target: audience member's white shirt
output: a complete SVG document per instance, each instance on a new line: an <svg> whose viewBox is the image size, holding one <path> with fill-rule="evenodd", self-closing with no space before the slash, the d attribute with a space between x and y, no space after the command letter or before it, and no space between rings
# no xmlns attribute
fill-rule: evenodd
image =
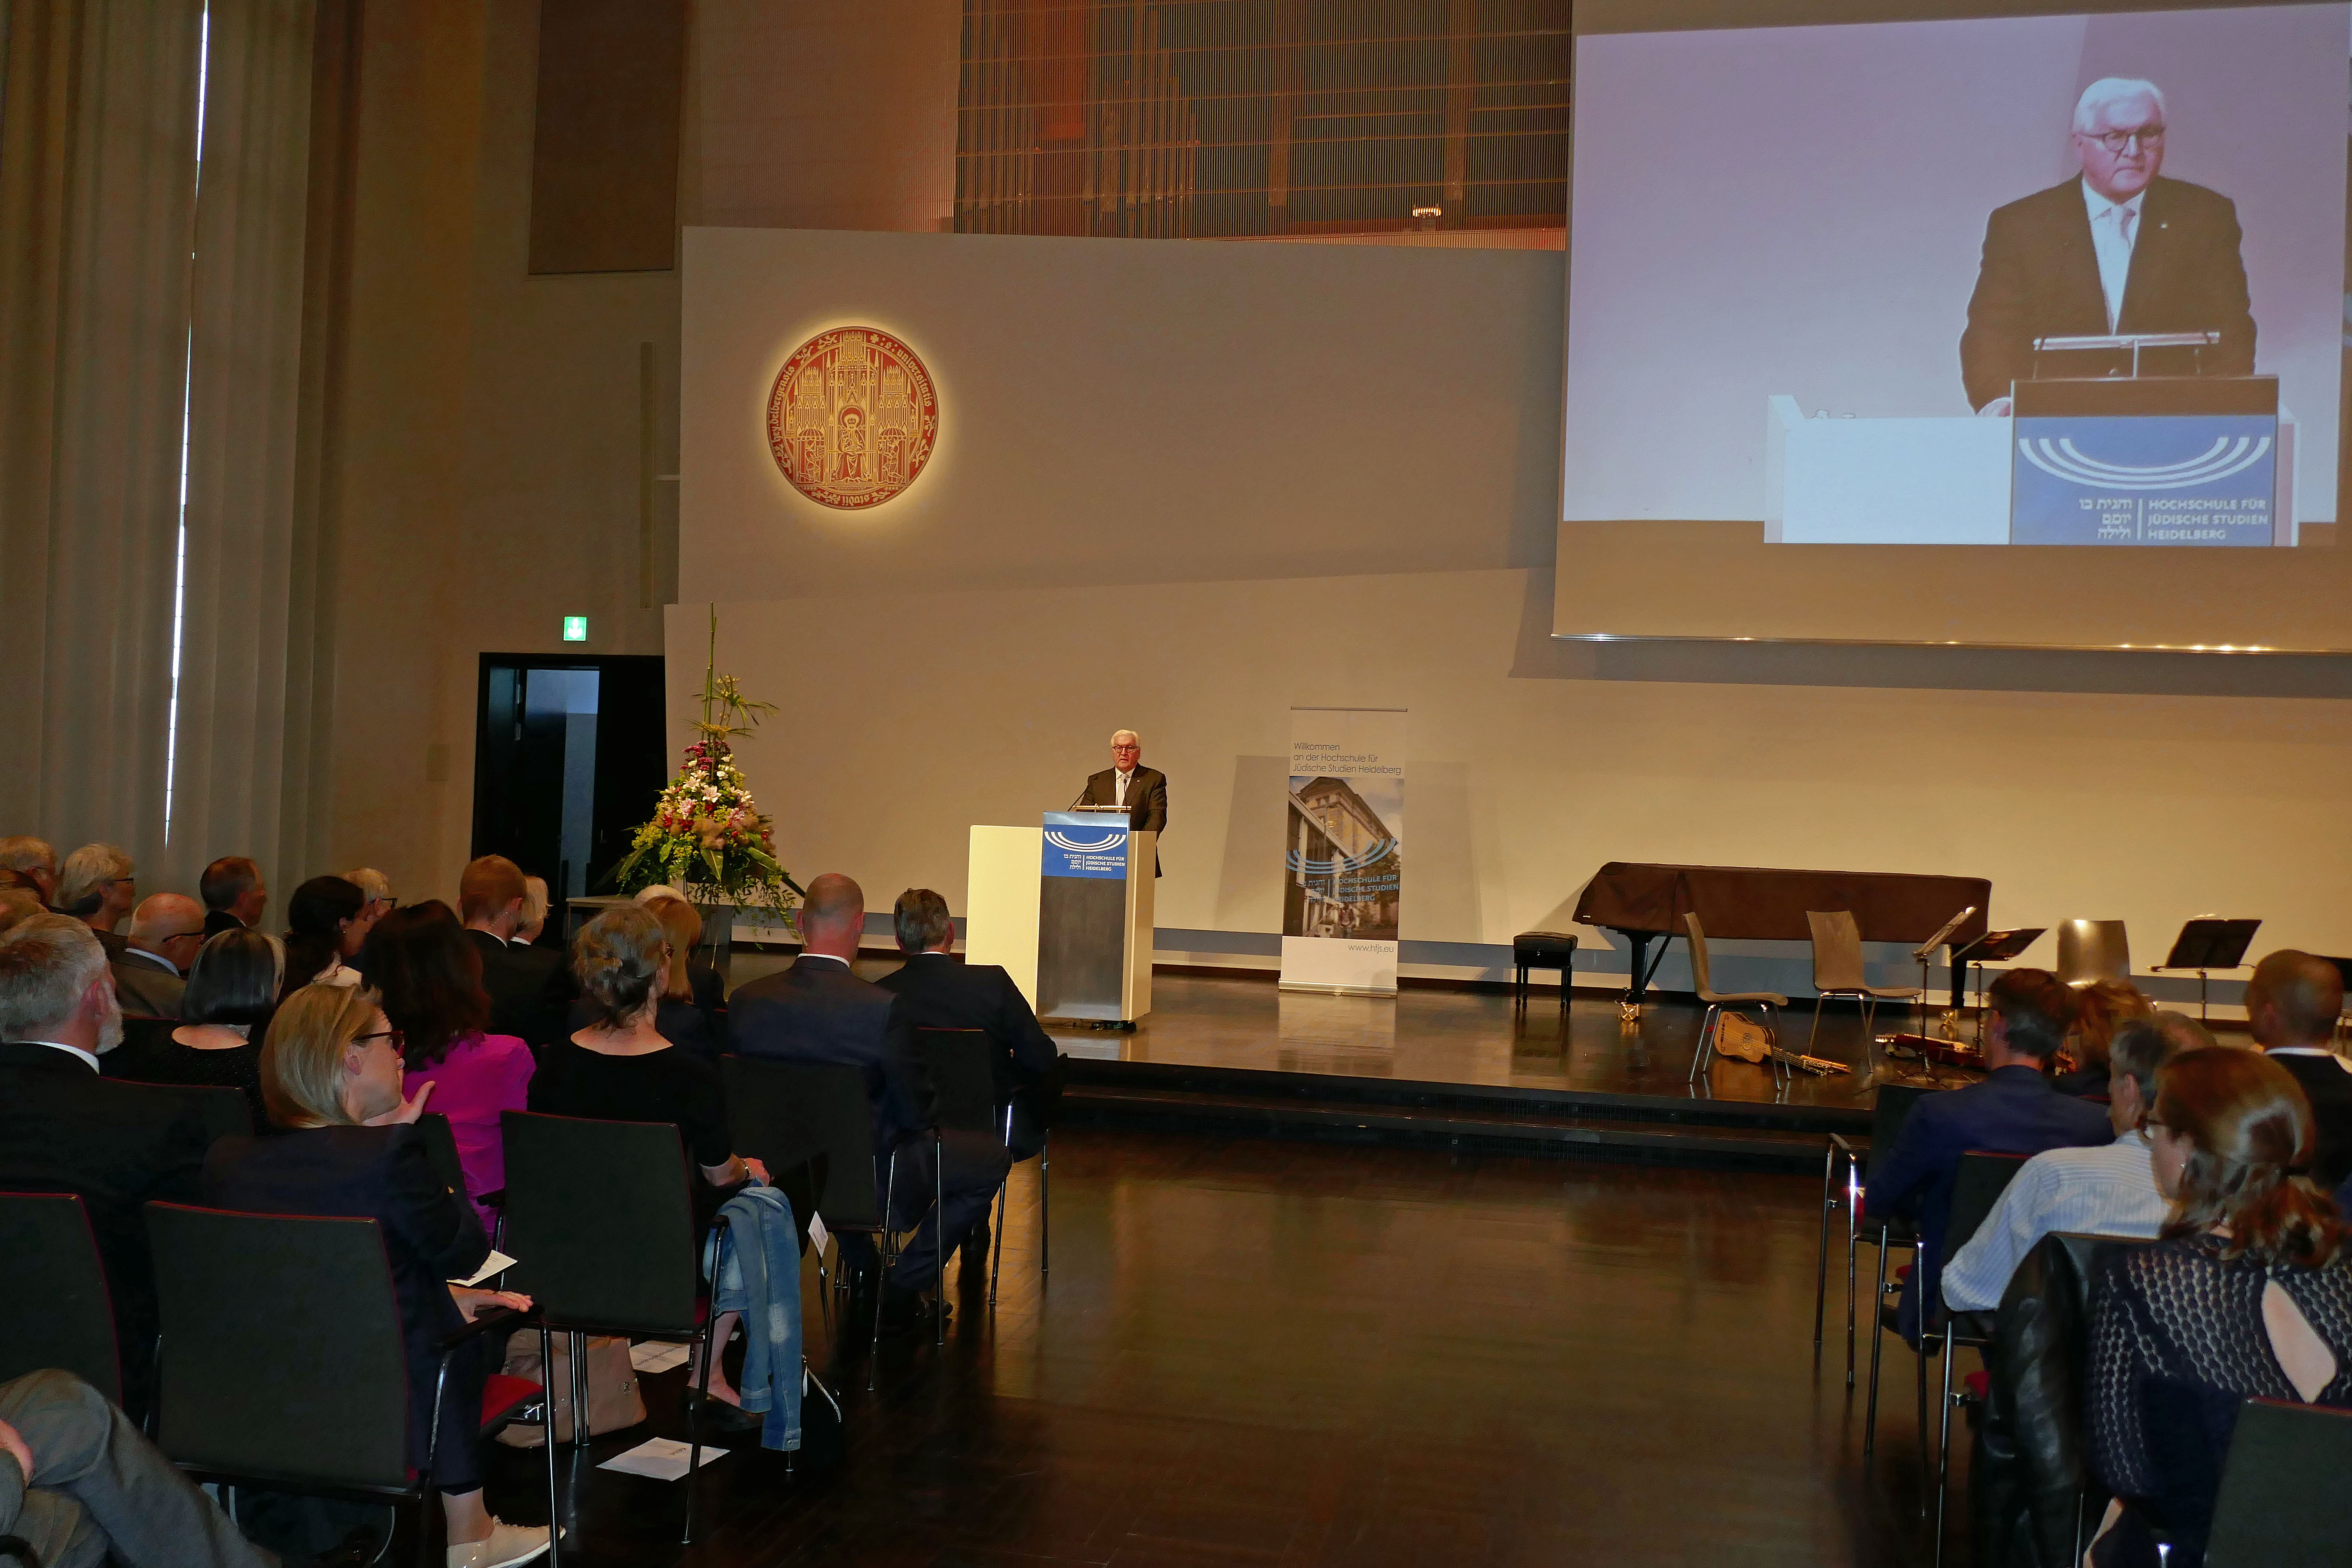
<svg viewBox="0 0 2352 1568"><path fill-rule="evenodd" d="M839 963L845 968L850 967L848 961L836 955L814 952L804 951L798 956L802 960L814 959Z"/></svg>
<svg viewBox="0 0 2352 1568"><path fill-rule="evenodd" d="M362 978L358 972L347 966L338 957L331 961L330 965L313 977L311 984L331 985L349 988L360 986Z"/></svg>
<svg viewBox="0 0 2352 1568"><path fill-rule="evenodd" d="M2327 1047L2268 1047L2265 1054L2275 1056L2286 1055L2325 1057L2332 1058L2339 1068L2352 1073L2352 1059Z"/></svg>
<svg viewBox="0 0 2352 1568"><path fill-rule="evenodd" d="M69 1054L82 1061L95 1073L102 1071L96 1055L80 1047L59 1042L42 1040L26 1040L14 1043L43 1046Z"/></svg>
<svg viewBox="0 0 2352 1568"><path fill-rule="evenodd" d="M118 957L129 957L145 961L165 973L177 977L181 972L169 960L162 956L133 946L126 946Z"/></svg>
<svg viewBox="0 0 2352 1568"><path fill-rule="evenodd" d="M1950 1258L1941 1273L1946 1303L1957 1310L1981 1311L1997 1308L2017 1265L2045 1235L2064 1232L2153 1238L2167 1217L2168 1206L2154 1181L2149 1147L2142 1134L2130 1131L2106 1146L2050 1150L2026 1161L1974 1237Z"/></svg>

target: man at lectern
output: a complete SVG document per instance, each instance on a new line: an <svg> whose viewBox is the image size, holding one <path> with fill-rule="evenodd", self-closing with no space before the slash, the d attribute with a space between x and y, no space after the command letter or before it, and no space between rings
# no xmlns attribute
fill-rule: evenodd
<svg viewBox="0 0 2352 1568"><path fill-rule="evenodd" d="M1167 816L1167 790L1164 773L1140 765L1140 739L1136 731L1121 728L1111 736L1112 767L1091 775L1079 805L1124 806L1128 809L1131 831L1164 832ZM1155 876L1160 873L1155 852Z"/></svg>
<svg viewBox="0 0 2352 1568"><path fill-rule="evenodd" d="M2142 373L2245 375L2254 367L2255 338L2234 203L2200 184L2159 177L2167 145L2166 103L2162 92L2149 81L2108 78L2085 88L2074 113L2072 142L2082 175L2000 207L1989 219L1979 276L1959 346L1964 383L1970 405L1985 415L2009 414L2012 382L2032 378L2035 337L2219 331L2220 342L2208 349L2149 349ZM2060 374L2100 374L2105 369L2070 368ZM1921 125L1908 132L1933 140L1936 129Z"/></svg>

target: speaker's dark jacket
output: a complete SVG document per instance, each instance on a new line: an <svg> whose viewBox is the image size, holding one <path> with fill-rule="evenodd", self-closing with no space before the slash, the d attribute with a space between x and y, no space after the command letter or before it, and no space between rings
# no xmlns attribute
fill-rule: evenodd
<svg viewBox="0 0 2352 1568"><path fill-rule="evenodd" d="M925 1027L981 1030L991 1039L999 1104L1016 1108L1013 1143L1018 1158L1025 1158L1042 1144L1042 1131L1052 1124L1061 1089L1060 1056L1025 998L1003 966L964 963L945 952L912 954L901 967L877 983L898 997L891 1026L901 1035L901 1056L911 1060L911 1031Z"/></svg>
<svg viewBox="0 0 2352 1568"><path fill-rule="evenodd" d="M536 1050L569 1035L568 1005L576 994L561 952L555 949L515 946L485 931L467 930L465 934L481 955L482 981L493 1006L488 1032L519 1037Z"/></svg>
<svg viewBox="0 0 2352 1568"><path fill-rule="evenodd" d="M894 994L855 975L845 964L825 957L804 954L785 969L740 985L729 998L729 1047L745 1057L788 1062L851 1066L863 1073L872 1112L876 1157L886 1158L906 1136L927 1127L910 1065L898 1049L890 1027Z"/></svg>
<svg viewBox="0 0 2352 1568"><path fill-rule="evenodd" d="M1131 831L1164 832L1167 819L1167 785L1164 774L1156 770L1138 766L1130 782L1127 800ZM1116 769L1107 769L1090 775L1081 803L1095 805L1114 805L1118 804ZM1155 877L1160 874L1160 861L1155 847Z"/></svg>
<svg viewBox="0 0 2352 1568"><path fill-rule="evenodd" d="M129 1404L141 1406L155 1329L155 1295L141 1205L150 1200L194 1201L208 1136L199 1114L182 1099L102 1078L79 1058L47 1045L0 1044L0 1190L72 1192L82 1196L104 1262L113 1300Z"/></svg>
<svg viewBox="0 0 2352 1568"><path fill-rule="evenodd" d="M2011 382L2032 378L2032 339L2047 335L2105 336L2109 329L2083 184L2078 177L1995 209L1988 223L1979 271L1960 343L1963 380L1971 408L2010 394ZM2222 341L2201 356L2201 373L2245 375L2253 370L2256 341L2233 202L2195 184L2158 177L2146 189L2116 331L2125 334L2219 330ZM2168 351L2159 358L2144 358L2143 370L2186 371L2185 351Z"/></svg>

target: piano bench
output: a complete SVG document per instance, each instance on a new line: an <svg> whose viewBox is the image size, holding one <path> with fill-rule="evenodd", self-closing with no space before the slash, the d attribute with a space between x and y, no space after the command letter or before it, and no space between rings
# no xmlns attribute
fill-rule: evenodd
<svg viewBox="0 0 2352 1568"><path fill-rule="evenodd" d="M1568 1012L1573 957L1578 946L1578 939L1574 934L1543 931L1517 933L1513 942L1515 970L1515 1008L1525 1009L1529 996L1529 971L1536 969L1555 969L1560 973L1560 1006L1563 1016Z"/></svg>

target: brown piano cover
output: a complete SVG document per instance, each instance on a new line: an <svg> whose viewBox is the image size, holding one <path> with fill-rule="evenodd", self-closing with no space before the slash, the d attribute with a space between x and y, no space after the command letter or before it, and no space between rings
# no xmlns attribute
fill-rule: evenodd
<svg viewBox="0 0 2352 1568"><path fill-rule="evenodd" d="M1625 931L1683 935L1681 915L1695 910L1708 939L1809 941L1808 911L1851 911L1865 942L1917 943L1931 936L1962 908L1974 906L1976 912L1953 933L1956 947L1986 932L1990 900L1990 879L1952 876L1701 867L1612 862L1603 865L1584 889L1572 917L1576 922Z"/></svg>

